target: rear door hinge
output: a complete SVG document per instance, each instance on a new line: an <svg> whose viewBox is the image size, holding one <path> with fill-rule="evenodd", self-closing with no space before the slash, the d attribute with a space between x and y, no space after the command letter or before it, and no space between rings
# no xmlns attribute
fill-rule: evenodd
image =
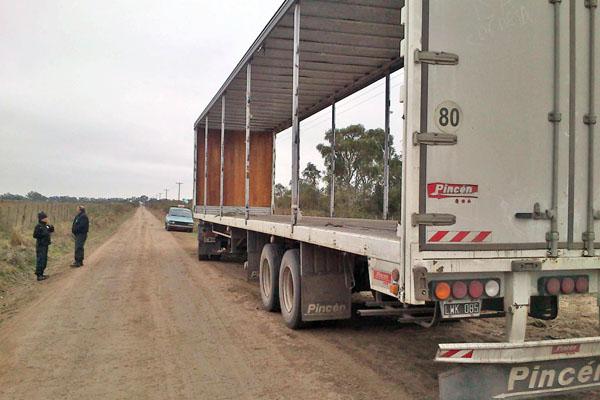
<svg viewBox="0 0 600 400"><path fill-rule="evenodd" d="M422 132L413 132L413 143L415 146L420 144L427 145L453 145L457 144L457 135L453 134L444 133Z"/></svg>
<svg viewBox="0 0 600 400"><path fill-rule="evenodd" d="M459 61L459 56L456 54L444 52L425 51L417 50L415 52L415 63L429 64L438 65L458 65Z"/></svg>
<svg viewBox="0 0 600 400"><path fill-rule="evenodd" d="M456 222L456 216L451 214L431 213L420 214L418 213L412 213L412 226L422 225L433 226L445 226L454 225Z"/></svg>
<svg viewBox="0 0 600 400"><path fill-rule="evenodd" d="M589 125L594 125L597 123L597 119L596 115L594 115L586 114L585 116L584 114L583 120L584 124Z"/></svg>

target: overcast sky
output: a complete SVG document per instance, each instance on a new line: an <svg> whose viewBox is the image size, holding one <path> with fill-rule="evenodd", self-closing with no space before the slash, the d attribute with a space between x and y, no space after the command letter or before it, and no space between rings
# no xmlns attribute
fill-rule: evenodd
<svg viewBox="0 0 600 400"><path fill-rule="evenodd" d="M193 164L193 123L250 45L280 5L282 0L222 0L218 1L186 0L103 0L0 0L0 193L8 192L24 194L33 189L47 195L67 195L101 197L153 196L169 187L169 197L176 196L176 181L183 182L182 197L191 197ZM369 128L383 127L383 84L379 82L338 104L338 127L361 122ZM323 167L316 149L330 123L329 110L325 110L302 123L301 163L311 161ZM277 142L277 182L289 183L290 132L280 133ZM397 147L401 119L398 100L400 76L396 73L392 78L392 133Z"/></svg>

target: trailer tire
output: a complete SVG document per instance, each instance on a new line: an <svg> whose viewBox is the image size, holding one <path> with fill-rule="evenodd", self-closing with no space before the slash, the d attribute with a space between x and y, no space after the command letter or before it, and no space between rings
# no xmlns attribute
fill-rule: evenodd
<svg viewBox="0 0 600 400"><path fill-rule="evenodd" d="M292 329L298 329L303 326L301 306L300 262L299 249L290 249L285 252L282 259L279 275L279 299L282 316L286 325Z"/></svg>
<svg viewBox="0 0 600 400"><path fill-rule="evenodd" d="M279 301L279 272L281 264L282 255L277 245L270 243L263 246L261 254L259 266L259 284L261 297L263 308L267 311L278 311L280 306Z"/></svg>

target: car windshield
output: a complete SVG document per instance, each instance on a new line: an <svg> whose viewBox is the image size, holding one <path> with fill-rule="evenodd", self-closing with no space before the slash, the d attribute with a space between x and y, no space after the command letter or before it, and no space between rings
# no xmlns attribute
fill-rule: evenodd
<svg viewBox="0 0 600 400"><path fill-rule="evenodd" d="M169 214L170 216L187 217L191 218L192 216L192 214L190 210L186 209L180 209L176 208L178 209L170 209Z"/></svg>

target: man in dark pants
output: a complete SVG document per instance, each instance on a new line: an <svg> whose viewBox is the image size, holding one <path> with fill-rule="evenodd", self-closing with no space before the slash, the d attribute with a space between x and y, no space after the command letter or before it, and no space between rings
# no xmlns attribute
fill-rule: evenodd
<svg viewBox="0 0 600 400"><path fill-rule="evenodd" d="M33 236L36 240L36 272L37 280L40 281L47 279L48 275L44 275L44 271L47 265L48 255L48 248L51 243L51 233L54 232L54 227L48 223L48 216L43 211L38 214L38 223L34 230Z"/></svg>
<svg viewBox="0 0 600 400"><path fill-rule="evenodd" d="M75 267L79 267L83 266L84 256L84 245L87 238L87 234L89 229L89 221L84 207L80 205L78 208L78 213L73 222L72 228L72 232L75 238L75 242L74 263L70 266Z"/></svg>

